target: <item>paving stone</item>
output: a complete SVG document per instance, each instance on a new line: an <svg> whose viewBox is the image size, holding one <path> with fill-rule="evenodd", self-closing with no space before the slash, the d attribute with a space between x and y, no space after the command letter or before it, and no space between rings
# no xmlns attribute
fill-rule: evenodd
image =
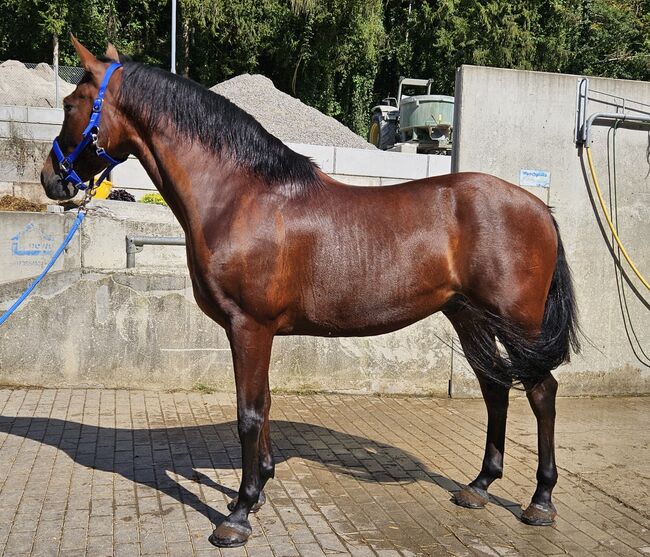
<svg viewBox="0 0 650 557"><path fill-rule="evenodd" d="M642 555L650 553L650 520L645 509L621 503L622 494L597 487L563 467L554 496L560 515L554 528L530 528L517 519L535 488L536 459L534 423L524 405L512 404L510 414L516 425L507 442L506 476L492 488L492 502L483 510L460 509L450 502L451 494L477 474L483 454L485 430L483 402L405 397L355 397L343 395L275 395L271 426L277 477L266 486L267 504L251 520L254 531L247 547L220 551L207 542L214 523L223 519L227 502L236 492L241 476L241 453L237 436L235 396L231 393L166 393L89 389L0 389L0 552L4 555L172 556L321 556L350 555L383 557L433 555ZM603 437L620 435L620 429L608 432L599 400L591 400L594 409L593 428L601 428ZM621 405L634 404L648 415L650 399L621 399ZM647 443L650 433L637 428L638 443ZM576 445L572 459L591 449ZM618 483L625 470L613 468ZM629 475L630 485L644 472Z"/></svg>

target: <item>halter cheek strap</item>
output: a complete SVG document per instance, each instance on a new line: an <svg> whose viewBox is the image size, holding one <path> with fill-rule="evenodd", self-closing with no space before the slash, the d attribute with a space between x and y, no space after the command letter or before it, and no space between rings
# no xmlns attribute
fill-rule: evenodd
<svg viewBox="0 0 650 557"><path fill-rule="evenodd" d="M99 186L115 166L125 161L127 159L116 159L112 157L101 147L97 143L105 92L112 74L122 65L117 62L113 62L107 68L99 88L97 96L94 101L89 122L84 130L81 142L76 146L71 154L66 157L60 147L58 141L58 137L54 139L52 150L62 172L64 181L69 182L83 191L88 187L74 169L74 163L88 145L94 145L96 155L108 162L108 166L103 172L96 184L91 182L91 187Z"/></svg>

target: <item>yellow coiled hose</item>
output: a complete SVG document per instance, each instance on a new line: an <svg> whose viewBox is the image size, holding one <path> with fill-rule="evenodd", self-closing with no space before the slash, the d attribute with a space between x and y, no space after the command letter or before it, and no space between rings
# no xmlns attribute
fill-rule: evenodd
<svg viewBox="0 0 650 557"><path fill-rule="evenodd" d="M650 284L640 272L627 252L620 239L614 226L606 206L605 202L596 174L591 153L590 147L586 146L585 149L587 155L588 163L594 186L605 218L615 240L625 259L635 274L647 289L650 290Z"/></svg>

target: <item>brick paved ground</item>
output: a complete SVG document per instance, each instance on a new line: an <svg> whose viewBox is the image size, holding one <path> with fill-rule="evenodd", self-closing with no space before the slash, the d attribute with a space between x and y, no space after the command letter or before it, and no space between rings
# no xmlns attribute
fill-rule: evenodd
<svg viewBox="0 0 650 557"><path fill-rule="evenodd" d="M516 517L535 489L534 423L524 401L513 401L504 477L492 491L497 498L486 510L463 510L450 503L450 492L474 476L481 461L484 436L482 401L473 401L321 395L305 396L275 395L272 412L274 451L278 460L277 477L268 487L269 502L252 521L254 533L247 547L222 551L225 556L410 555L626 555L650 553L650 520L648 514L648 432L647 421L650 399L560 400L560 480L555 494L559 516L556 527L541 529L522 525ZM239 481L239 457L233 396L220 394L135 392L106 390L7 390L0 390L0 543L4 555L116 555L215 556L221 553L206 540ZM611 460L621 463L621 471L609 469L613 483L607 480L607 446L619 447ZM614 493L616 485L635 486L639 489Z"/></svg>

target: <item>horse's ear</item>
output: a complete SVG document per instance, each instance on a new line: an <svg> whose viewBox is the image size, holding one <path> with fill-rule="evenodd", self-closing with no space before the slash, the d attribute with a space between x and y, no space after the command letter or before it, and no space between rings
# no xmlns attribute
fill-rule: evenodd
<svg viewBox="0 0 650 557"><path fill-rule="evenodd" d="M108 58L115 61L119 61L119 55L115 47L112 43L109 42L107 48L105 55Z"/></svg>
<svg viewBox="0 0 650 557"><path fill-rule="evenodd" d="M81 65L86 71L92 74L99 72L101 68L101 62L85 47L79 42L73 34L71 34L72 43L80 59Z"/></svg>

